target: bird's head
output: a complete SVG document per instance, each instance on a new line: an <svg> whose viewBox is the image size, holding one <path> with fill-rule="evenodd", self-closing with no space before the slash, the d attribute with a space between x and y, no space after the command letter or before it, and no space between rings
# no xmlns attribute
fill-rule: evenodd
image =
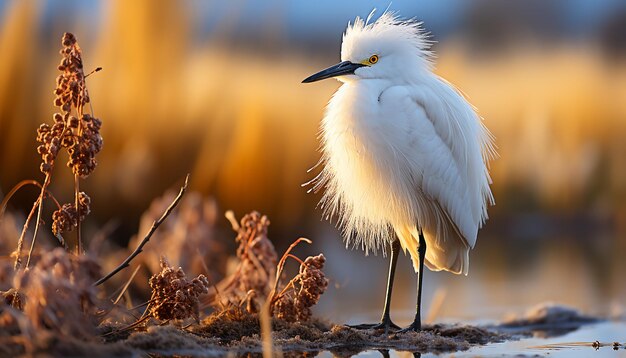
<svg viewBox="0 0 626 358"><path fill-rule="evenodd" d="M362 79L388 79L393 80L407 78L412 73L431 68L431 53L429 49L431 42L422 28L420 23L413 20L401 21L394 13L384 12L374 23L369 23L370 15L366 21L357 16L353 24L349 24L343 37L340 63L323 70L305 79L303 83L313 82L328 78L335 77L343 82Z"/></svg>

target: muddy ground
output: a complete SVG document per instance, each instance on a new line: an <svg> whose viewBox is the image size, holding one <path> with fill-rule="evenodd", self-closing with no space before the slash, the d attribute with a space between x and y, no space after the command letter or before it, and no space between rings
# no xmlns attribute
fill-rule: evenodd
<svg viewBox="0 0 626 358"><path fill-rule="evenodd" d="M426 353L442 353L468 350L472 347L491 343L542 335L546 332L561 332L574 329L591 322L599 322L598 318L585 316L573 309L561 306L544 304L530 310L526 315L495 324L482 326L437 324L425 326L421 332L395 333L382 330L359 330L317 319L304 323L293 323L277 320L272 321L272 347L274 352L280 352L287 356L312 356L321 351L329 351L338 356L349 356L367 350L393 350ZM110 326L100 333L104 341L94 342L59 340L54 337L38 337L37 352L54 355L123 356L151 355L156 356L182 355L187 356L222 356L226 354L261 356L263 351L259 320L256 316L247 315L235 318L222 315L208 317L198 324L180 327L174 324L148 326L144 329L125 330Z"/></svg>

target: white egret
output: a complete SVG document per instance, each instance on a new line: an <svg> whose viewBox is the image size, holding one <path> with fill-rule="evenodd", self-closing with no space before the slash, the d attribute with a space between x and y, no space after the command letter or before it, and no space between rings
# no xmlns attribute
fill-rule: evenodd
<svg viewBox="0 0 626 358"><path fill-rule="evenodd" d="M417 307L414 322L402 331L421 329L420 312L424 264L433 271L445 270L457 274L468 274L469 252L476 242L478 230L487 218L487 206L494 203L487 164L495 155L492 136L483 124L475 109L455 87L432 72L432 54L429 50L430 43L420 24L412 20L402 21L393 13L385 12L374 22L357 17L354 24L349 24L343 36L340 63L306 78L303 84L334 77L343 83L329 102L321 125L322 171L311 183L313 191L324 190L321 204L327 217L337 216L347 245L359 246L367 252L391 247L391 257L384 310L380 324L354 326L358 328L400 328L391 321L389 311L395 269L400 248L409 252L417 275Z"/></svg>

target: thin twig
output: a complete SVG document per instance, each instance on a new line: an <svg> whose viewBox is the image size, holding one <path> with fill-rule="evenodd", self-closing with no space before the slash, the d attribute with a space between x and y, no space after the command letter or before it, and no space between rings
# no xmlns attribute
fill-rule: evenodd
<svg viewBox="0 0 626 358"><path fill-rule="evenodd" d="M295 260L299 262L300 264L300 272L288 282L288 283L282 290L279 294L272 297L272 301L274 302L278 300L287 292L289 288L295 287L295 282L300 279L301 279L302 275L303 275L302 268L307 266L307 264L299 258L296 256L292 254L286 254L286 256Z"/></svg>
<svg viewBox="0 0 626 358"><path fill-rule="evenodd" d="M301 278L301 274L297 274L293 279L289 281L285 287L283 288L279 294L274 296L272 300L274 301L274 302L279 300L290 288L295 288L295 281Z"/></svg>
<svg viewBox="0 0 626 358"><path fill-rule="evenodd" d="M26 264L25 268L28 268L34 248L38 231L39 226L41 221L41 217L43 205L43 200L45 196L46 191L51 179L49 171L46 175L44 182L42 186L40 195L38 201L38 207L36 221L34 229L33 237Z"/></svg>
<svg viewBox="0 0 626 358"><path fill-rule="evenodd" d="M76 224L77 240L77 255L83 255L83 248L81 232L81 209L79 200L80 188L80 178L78 173L74 171L74 194L75 196L74 200L77 218ZM76 111L78 117L81 122L77 129L77 133L76 137L79 142L83 139L82 132L83 124L83 114L84 98L87 96L86 83L83 76L83 81L81 90L81 94L83 101L78 101L79 105L77 106ZM84 74L83 70L81 68L80 72Z"/></svg>
<svg viewBox="0 0 626 358"><path fill-rule="evenodd" d="M81 211L79 199L79 181L80 179L78 174L74 174L74 184L75 204L77 219L76 231L77 233L77 255L83 255L83 247L81 233ZM82 138L81 131L81 126L79 126L79 131L78 138ZM79 117L80 118L83 116Z"/></svg>
<svg viewBox="0 0 626 358"><path fill-rule="evenodd" d="M0 221L4 214L9 201L18 190L27 185L31 185L36 186L41 189L42 187L40 183L35 180L31 179L21 181L12 188L3 199L0 205ZM46 194L51 197L59 209L61 208L60 204L51 192L47 189Z"/></svg>
<svg viewBox="0 0 626 358"><path fill-rule="evenodd" d="M94 283L94 286L98 286L106 281L123 269L129 266L129 264L132 260L134 258L142 252L143 248L147 243L153 234L160 225L167 217L177 205L186 191L188 186L189 174L187 174L184 184L181 188L179 193L174 200L159 219L154 222L151 228L148 233L129 257L124 260L121 264L108 274L100 279Z"/></svg>
<svg viewBox="0 0 626 358"><path fill-rule="evenodd" d="M2 218L9 200L10 200L13 195L20 189L25 186L30 184L33 185L41 185L35 180L23 180L17 184L9 191L0 204L0 218Z"/></svg>
<svg viewBox="0 0 626 358"><path fill-rule="evenodd" d="M137 305L129 308L129 310L135 310L146 306L150 304L156 300L157 299L151 298L150 300Z"/></svg>
<svg viewBox="0 0 626 358"><path fill-rule="evenodd" d="M96 68L84 76L85 79L89 76L93 74L102 70L102 67L96 67Z"/></svg>
<svg viewBox="0 0 626 358"><path fill-rule="evenodd" d="M22 231L18 240L17 248L15 252L16 256L14 266L14 270L16 270L20 267L21 261L21 253L23 245L25 235L28 229L29 224L32 218L35 213L39 203L40 198L38 197L34 203L32 208L27 217L23 227Z"/></svg>
<svg viewBox="0 0 626 358"><path fill-rule="evenodd" d="M75 204L78 218L77 223L77 250L79 255L84 253L82 240L81 233L80 204L79 206L79 175L75 173ZM90 75L99 71L102 70L102 67L98 67L93 70L83 77L83 84L82 93L83 99L89 96L87 87L86 82L86 78ZM84 103L76 109L78 116L82 122L83 114L83 109ZM82 124L78 128L78 138L82 138ZM91 99L89 103L91 115L93 116L93 107Z"/></svg>
<svg viewBox="0 0 626 358"><path fill-rule="evenodd" d="M37 232L41 218L41 212L43 200L47 191L47 187L50 182L50 174L48 173L45 178L44 184L41 187L40 194L34 203L32 208L24 224L22 231L18 240L18 245L16 251L16 258L14 268L16 271L19 267L21 262L21 253L26 232L36 210L38 211L37 220L33 236L33 240L29 252L26 268L28 267L33 250L36 238Z"/></svg>
<svg viewBox="0 0 626 358"><path fill-rule="evenodd" d="M0 209L0 222L5 210L8 202L17 191L28 184L38 186L45 194L51 198L59 209L61 209L61 205L51 192L46 188L44 188L40 183L35 180L23 180L13 187L11 190L3 200ZM33 206L27 218L18 241L18 246L16 250L16 258L14 266L14 269L17 270L21 262L21 254L24 238L30 222L37 208L41 206L39 204L41 199L41 195L33 204ZM60 240L63 245L64 245L64 241ZM30 250L32 253L32 245Z"/></svg>
<svg viewBox="0 0 626 358"><path fill-rule="evenodd" d="M290 245L283 255L277 266L276 278L275 279L274 286L268 297L267 304L271 306L274 300L274 297L278 288L279 281L283 271L285 262L292 249L296 246L302 241L306 242L311 245L312 241L306 238L299 238Z"/></svg>
<svg viewBox="0 0 626 358"><path fill-rule="evenodd" d="M138 272L141 267L141 265L138 265L132 274L129 279L126 283L122 288L121 291L113 303L114 304L116 305L119 301L130 285L132 281Z"/></svg>
<svg viewBox="0 0 626 358"><path fill-rule="evenodd" d="M208 266L204 257L200 251L200 249L198 248L196 248L196 253L198 256L200 260L200 262L207 276L210 277L211 271Z"/></svg>
<svg viewBox="0 0 626 358"><path fill-rule="evenodd" d="M131 330L138 326L142 323L151 318L151 316L146 316L144 317L143 317L137 321L125 327L123 327L119 329L113 330L107 333L101 335L101 337L105 337L114 334L120 333L126 331Z"/></svg>
<svg viewBox="0 0 626 358"><path fill-rule="evenodd" d="M304 261L303 261L299 258L296 256L292 254L290 254L286 255L290 258L294 259L295 260L301 264L301 267L304 266L306 267L307 266Z"/></svg>

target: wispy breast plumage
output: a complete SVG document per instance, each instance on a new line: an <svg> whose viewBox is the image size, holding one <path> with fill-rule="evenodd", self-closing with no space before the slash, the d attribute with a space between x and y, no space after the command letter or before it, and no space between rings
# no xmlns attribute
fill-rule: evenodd
<svg viewBox="0 0 626 358"><path fill-rule="evenodd" d="M345 32L342 50L342 60L354 60L376 52L380 54L380 67L351 78L343 78L344 83L329 102L322 125L322 171L314 181L314 189L325 189L321 202L327 216L336 216L348 244L358 245L367 251L387 247L397 234L403 248L409 251L417 271L418 234L422 229L427 242L426 265L433 270L445 270L457 273L467 273L469 263L468 252L475 244L478 230L487 218L487 205L493 203L487 164L494 153L491 136L470 104L457 89L431 72L426 40L420 27L414 22L401 22L386 12L372 25L359 20ZM386 32L395 27L400 29L401 36L387 39ZM379 42L381 38L395 43Z"/></svg>

